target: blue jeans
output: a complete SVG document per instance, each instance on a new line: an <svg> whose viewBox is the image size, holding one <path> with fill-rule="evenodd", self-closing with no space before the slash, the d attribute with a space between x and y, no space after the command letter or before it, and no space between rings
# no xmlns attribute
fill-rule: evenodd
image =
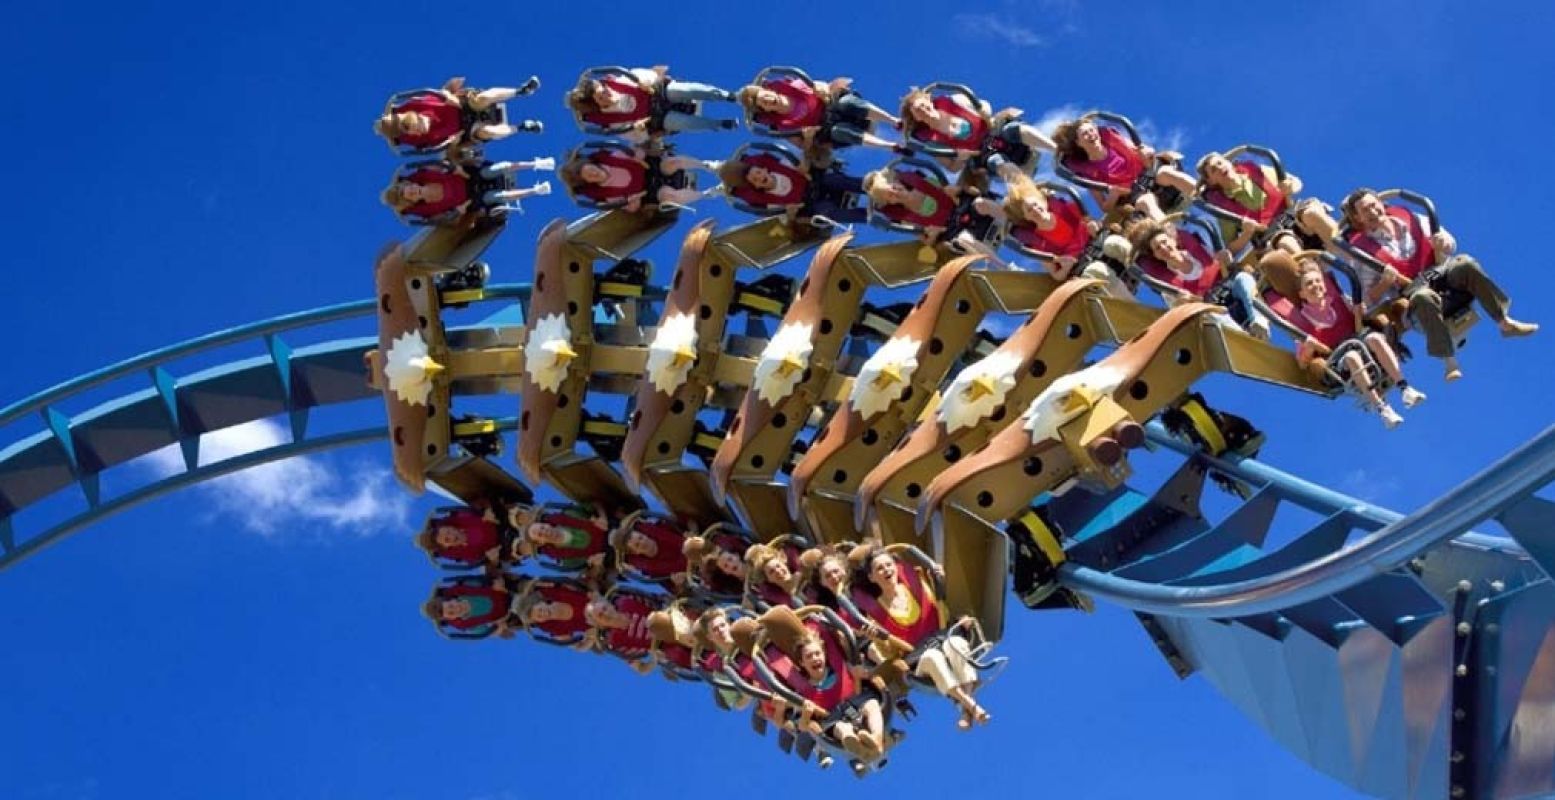
<svg viewBox="0 0 1555 800"><path fill-rule="evenodd" d="M723 121L677 111L670 111L665 114L663 124L665 130L671 132L698 131L713 131L723 129Z"/></svg>
<svg viewBox="0 0 1555 800"><path fill-rule="evenodd" d="M1245 327L1250 328L1257 322L1262 322L1261 327L1268 328L1268 320L1255 306L1253 301L1257 294L1257 279L1249 272L1239 272L1233 277L1231 285L1231 292L1241 303L1246 312L1247 316Z"/></svg>
<svg viewBox="0 0 1555 800"><path fill-rule="evenodd" d="M726 100L727 96L724 90L709 84L681 81L671 81L664 87L665 96L672 102L704 101L711 100Z"/></svg>

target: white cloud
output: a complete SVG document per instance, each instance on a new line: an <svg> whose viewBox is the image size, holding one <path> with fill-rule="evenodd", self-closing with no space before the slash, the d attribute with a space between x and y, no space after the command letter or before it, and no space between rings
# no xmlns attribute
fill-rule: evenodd
<svg viewBox="0 0 1555 800"><path fill-rule="evenodd" d="M214 513L236 519L244 529L266 536L280 535L297 528L321 526L362 536L406 529L410 500L385 468L361 467L342 473L318 458L300 457L258 466L206 482L198 488L212 499ZM281 426L270 420L260 420L206 434L200 441L201 466L289 442L289 437ZM166 476L183 471L183 456L176 444L148 455L151 468Z"/></svg>
<svg viewBox="0 0 1555 800"><path fill-rule="evenodd" d="M1033 124L1044 133L1051 136L1058 126L1062 123L1080 116L1085 110L1071 102L1046 110Z"/></svg>
<svg viewBox="0 0 1555 800"><path fill-rule="evenodd" d="M1167 151L1183 152L1188 140L1186 132L1181 126L1173 126L1169 128L1161 128L1150 117L1134 121L1141 140L1155 148L1158 152Z"/></svg>
<svg viewBox="0 0 1555 800"><path fill-rule="evenodd" d="M996 41L1014 47L1037 47L1044 46L1049 42L1030 28L1022 25L1005 15L992 13L957 13L952 18L952 23L958 33L967 38Z"/></svg>

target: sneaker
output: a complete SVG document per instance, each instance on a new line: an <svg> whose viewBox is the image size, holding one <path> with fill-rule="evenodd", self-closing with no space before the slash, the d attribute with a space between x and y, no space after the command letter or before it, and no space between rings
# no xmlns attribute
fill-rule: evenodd
<svg viewBox="0 0 1555 800"><path fill-rule="evenodd" d="M1455 358L1449 358L1444 361L1445 370L1444 377L1445 382L1453 382L1462 378L1462 372Z"/></svg>
<svg viewBox="0 0 1555 800"><path fill-rule="evenodd" d="M739 94L736 92L724 90L721 95L725 101L732 102L739 102Z"/></svg>
<svg viewBox="0 0 1555 800"><path fill-rule="evenodd" d="M715 173L723 166L724 162L719 160L703 160L701 163L703 168L707 171Z"/></svg>
<svg viewBox="0 0 1555 800"><path fill-rule="evenodd" d="M550 182L546 181L535 184L533 188L535 196L543 196L551 194L552 188Z"/></svg>
<svg viewBox="0 0 1555 800"><path fill-rule="evenodd" d="M520 131L532 133L541 133L544 129L543 123L535 120L524 120L515 127Z"/></svg>
<svg viewBox="0 0 1555 800"><path fill-rule="evenodd" d="M1529 336L1537 332L1539 328L1539 324L1523 322L1507 317L1500 324L1499 328L1503 337L1512 338Z"/></svg>
<svg viewBox="0 0 1555 800"><path fill-rule="evenodd" d="M731 119L719 120L719 127L723 130L734 130L737 126L737 122Z"/></svg>
<svg viewBox="0 0 1555 800"><path fill-rule="evenodd" d="M1390 430L1398 426L1404 420L1389 405L1383 404L1379 411L1382 420L1386 428Z"/></svg>
<svg viewBox="0 0 1555 800"><path fill-rule="evenodd" d="M1249 324L1248 330L1253 337L1266 342L1270 336L1270 328L1268 322L1262 319L1255 319Z"/></svg>
<svg viewBox="0 0 1555 800"><path fill-rule="evenodd" d="M516 95L523 96L532 94L540 88L540 79L536 76L530 76L526 81L516 88Z"/></svg>
<svg viewBox="0 0 1555 800"><path fill-rule="evenodd" d="M534 158L530 163L530 167L535 170L549 171L555 169L555 161L554 157Z"/></svg>
<svg viewBox="0 0 1555 800"><path fill-rule="evenodd" d="M1411 386L1406 386L1401 391L1402 402L1406 408L1412 408L1427 399L1427 395Z"/></svg>

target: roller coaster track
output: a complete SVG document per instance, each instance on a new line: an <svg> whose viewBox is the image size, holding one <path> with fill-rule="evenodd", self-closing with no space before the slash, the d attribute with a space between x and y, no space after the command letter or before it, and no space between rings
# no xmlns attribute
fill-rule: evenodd
<svg viewBox="0 0 1555 800"><path fill-rule="evenodd" d="M1363 791L1384 796L1526 797L1555 791L1555 624L1555 504L1534 494L1555 479L1555 426L1418 511L1405 517L1291 476L1258 461L1211 459L1150 426L1150 442L1185 458L1177 474L1152 496L1124 488L1104 496L1071 491L1050 504L1054 522L1072 535L1063 583L1136 612L1167 661L1183 676L1199 671L1271 734L1314 766ZM258 465L385 438L376 410L367 427L317 431L310 412L324 406L379 399L367 380L362 356L377 343L367 338L324 338L324 326L373 314L377 303L368 299L286 315L189 340L70 380L0 409L0 519L0 570L97 521L175 490ZM294 440L210 464L199 459L201 437L236 425L285 416ZM1233 478L1247 489L1240 507L1213 524L1196 507L1204 476L1213 472ZM1262 546L1278 504L1288 502L1320 516L1321 522L1275 548ZM128 463L139 457L177 445L185 470L167 476ZM258 354L177 374L182 363L233 346ZM448 329L449 344L501 330L506 322ZM482 301L529 298L527 285L487 286ZM74 487L85 504L60 516L58 504L30 508ZM136 481L134 488L106 497L99 476L115 466L115 483ZM1491 519L1508 529L1512 539L1469 532ZM78 411L65 411L100 397L106 389L122 393ZM496 420L497 430L512 430L514 418Z"/></svg>

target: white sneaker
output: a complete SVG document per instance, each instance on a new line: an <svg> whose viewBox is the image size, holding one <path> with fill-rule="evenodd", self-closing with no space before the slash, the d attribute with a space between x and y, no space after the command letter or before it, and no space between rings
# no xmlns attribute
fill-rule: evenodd
<svg viewBox="0 0 1555 800"><path fill-rule="evenodd" d="M1268 322L1262 319L1255 319L1248 325L1248 330L1251 335L1260 340L1267 341L1270 336L1270 328Z"/></svg>
<svg viewBox="0 0 1555 800"><path fill-rule="evenodd" d="M554 157L534 158L530 163L530 167L535 170L543 170L547 171L555 169L555 161Z"/></svg>
<svg viewBox="0 0 1555 800"><path fill-rule="evenodd" d="M705 170L715 173L723 166L724 162L719 160L705 160L701 162Z"/></svg>
<svg viewBox="0 0 1555 800"><path fill-rule="evenodd" d="M1406 408L1412 408L1427 399L1427 395L1411 386L1406 386L1401 391L1401 398L1403 403Z"/></svg>
<svg viewBox="0 0 1555 800"><path fill-rule="evenodd" d="M536 184L533 188L533 193L538 196L542 196L551 194L551 182L545 181Z"/></svg>
<svg viewBox="0 0 1555 800"><path fill-rule="evenodd" d="M1380 409L1379 413L1386 428L1390 430L1395 428L1404 420L1389 405L1383 404Z"/></svg>

